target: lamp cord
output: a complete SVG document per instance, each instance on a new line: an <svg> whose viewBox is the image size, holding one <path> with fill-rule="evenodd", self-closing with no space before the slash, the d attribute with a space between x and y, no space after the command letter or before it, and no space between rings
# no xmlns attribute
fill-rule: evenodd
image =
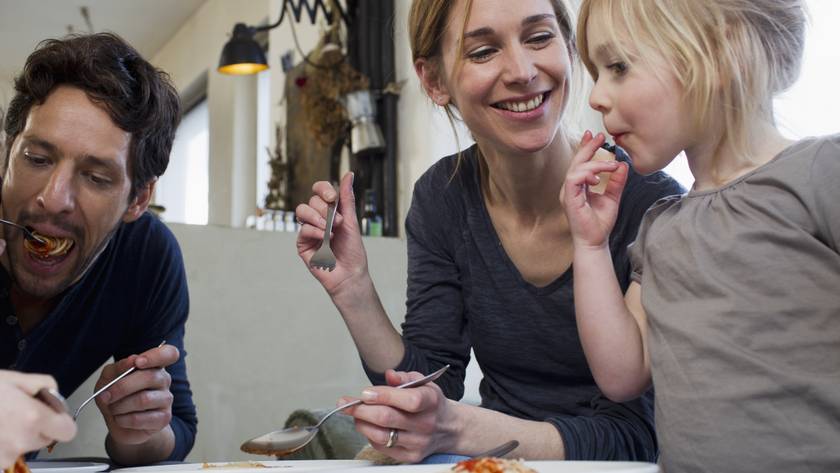
<svg viewBox="0 0 840 473"><path fill-rule="evenodd" d="M296 49L303 59L306 64L319 69L331 69L344 61L344 55L339 59L333 63L326 65L322 65L314 62L309 59L309 55L303 52L298 39L294 22L290 22L290 26L294 42ZM310 14L310 18L314 25L314 14L318 12L313 9L319 5L324 8L323 4L321 0L316 0L316 5L310 9L306 3L306 0L301 0L299 7L296 11L293 6L293 13L295 14L295 18L299 21L300 8L305 5ZM329 0L333 7L338 9L342 18L347 19L344 13L336 0ZM290 2L290 0L284 0L283 12L281 12L281 16L277 23L278 25L282 20L285 10L285 2Z"/></svg>

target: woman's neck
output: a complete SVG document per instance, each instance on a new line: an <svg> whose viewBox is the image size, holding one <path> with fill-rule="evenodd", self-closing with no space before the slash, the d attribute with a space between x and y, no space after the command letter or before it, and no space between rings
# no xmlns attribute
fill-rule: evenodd
<svg viewBox="0 0 840 473"><path fill-rule="evenodd" d="M534 154L504 154L500 150L479 146L483 159L481 177L483 193L488 205L497 208L506 208L525 220L539 220L543 216L560 210L559 195L574 149L572 144L565 134L558 132L557 136L549 146Z"/></svg>
<svg viewBox="0 0 840 473"><path fill-rule="evenodd" d="M755 125L749 130L749 148L739 153L734 143L726 137L718 139L722 132L714 133L707 139L699 140L697 145L685 151L691 171L695 179L693 190L699 191L715 189L725 185L770 161L791 144L791 140L784 138L775 126L767 121L754 121Z"/></svg>

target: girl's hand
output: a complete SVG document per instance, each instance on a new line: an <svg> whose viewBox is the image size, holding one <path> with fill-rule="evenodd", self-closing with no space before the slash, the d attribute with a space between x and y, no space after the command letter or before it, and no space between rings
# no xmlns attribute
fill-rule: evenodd
<svg viewBox="0 0 840 473"><path fill-rule="evenodd" d="M565 181L560 197L570 225L575 247L588 247L601 248L608 244L609 236L616 220L622 191L626 182L628 171L628 165L615 161L593 161L592 158L606 139L601 132L593 138L591 132L587 131L584 136L567 172ZM587 187L597 185L600 181L598 174L602 172L611 172L605 192L601 195L589 192Z"/></svg>
<svg viewBox="0 0 840 473"><path fill-rule="evenodd" d="M422 378L423 374L416 372L407 373L387 370L385 374L389 386L377 386L364 389L361 398L364 403L344 411L355 418L356 430L367 438L374 449L401 462L417 463L431 454L447 450L454 444L454 429L446 422L454 417L449 413L451 406L438 386L434 382L415 388L395 389L396 385ZM341 398L340 403L350 402L353 398ZM393 436L393 443L389 448L388 443Z"/></svg>
<svg viewBox="0 0 840 473"><path fill-rule="evenodd" d="M368 268L366 254L362 241L355 209L355 198L352 187L354 174L348 172L342 179L339 187L340 197L338 207L333 224L330 246L336 258L336 268L332 271L310 268L309 262L323 240L328 204L335 201L337 194L330 182L320 181L313 184L313 194L308 203L299 205L296 209L296 217L301 224L296 243L299 256L307 266L312 274L324 287L331 296L347 281L367 274Z"/></svg>

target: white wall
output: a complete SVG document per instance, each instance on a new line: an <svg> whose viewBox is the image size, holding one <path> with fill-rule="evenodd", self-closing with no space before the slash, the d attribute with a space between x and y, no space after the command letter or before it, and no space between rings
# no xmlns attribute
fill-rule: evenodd
<svg viewBox="0 0 840 473"><path fill-rule="evenodd" d="M256 231L212 226L169 224L182 248L188 277L191 309L186 331L187 366L199 417L199 431L196 444L188 459L196 462L256 458L239 451L239 445L249 438L281 427L289 414L295 409L332 407L341 395L356 395L369 383L362 370L356 350L340 316L321 287L309 273L295 253L295 234ZM403 321L406 274L406 252L402 239L365 239L373 278L385 307L396 325ZM49 457L104 456L105 425L95 406L90 406L79 419L79 437L69 444L59 444ZM98 372L69 399L70 406L77 406L92 390Z"/></svg>

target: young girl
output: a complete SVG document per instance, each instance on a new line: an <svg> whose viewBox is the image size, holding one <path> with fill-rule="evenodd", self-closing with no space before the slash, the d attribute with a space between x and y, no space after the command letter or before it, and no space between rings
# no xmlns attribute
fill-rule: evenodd
<svg viewBox="0 0 840 473"><path fill-rule="evenodd" d="M656 389L656 424L662 454L660 460L666 472L721 471L840 471L840 297L840 135L791 142L782 137L773 122L772 98L796 80L803 47L805 15L801 0L584 0L578 25L580 53L595 82L589 103L602 114L606 129L630 155L636 172L649 173L664 168L680 151L684 150L696 182L689 194L662 199L648 211L630 251L634 281L623 296L614 275L607 245L628 171L623 163L610 177L605 195L591 194L586 188L599 182L598 173L611 170L608 164L588 160L605 137L598 135L579 150L568 172L562 197L573 234L576 315L582 343L597 384L612 401L634 399L653 382Z"/></svg>

